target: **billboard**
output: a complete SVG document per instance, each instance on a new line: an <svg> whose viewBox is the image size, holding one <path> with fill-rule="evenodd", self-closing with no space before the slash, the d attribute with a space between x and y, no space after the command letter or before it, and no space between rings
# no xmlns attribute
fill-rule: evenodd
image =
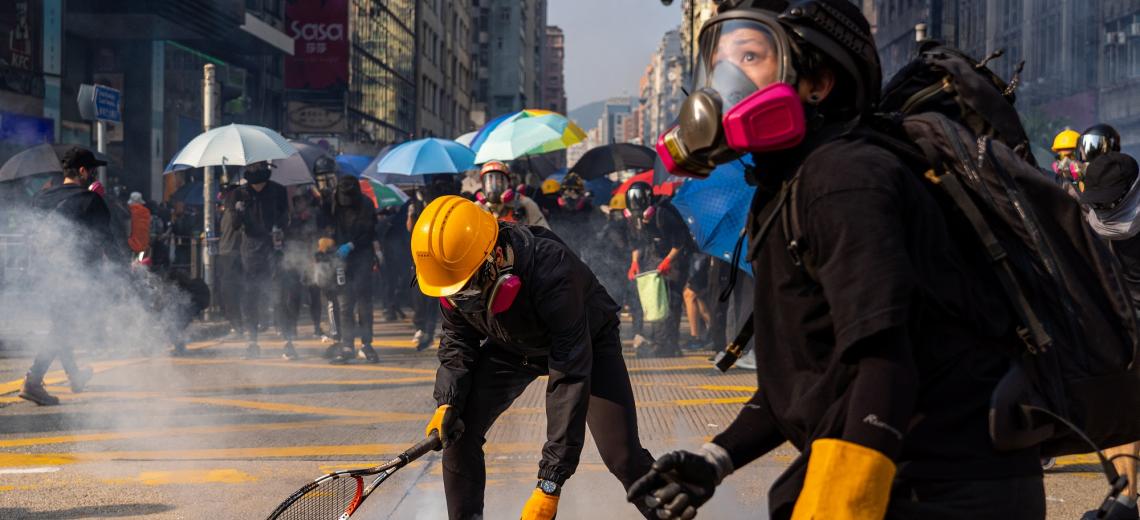
<svg viewBox="0 0 1140 520"><path fill-rule="evenodd" d="M348 85L349 51L348 18L349 0L286 0L286 16L287 32L294 40L294 55L286 57L285 70L285 88L290 89L313 90L343 89Z"/></svg>

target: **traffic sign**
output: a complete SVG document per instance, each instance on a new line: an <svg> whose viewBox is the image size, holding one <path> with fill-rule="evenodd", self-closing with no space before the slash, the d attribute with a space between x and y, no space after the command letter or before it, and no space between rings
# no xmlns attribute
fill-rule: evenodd
<svg viewBox="0 0 1140 520"><path fill-rule="evenodd" d="M94 95L96 114L96 119L108 122L117 123L121 122L121 112L120 108L121 100L121 92L113 88L102 85L95 85L94 91Z"/></svg>

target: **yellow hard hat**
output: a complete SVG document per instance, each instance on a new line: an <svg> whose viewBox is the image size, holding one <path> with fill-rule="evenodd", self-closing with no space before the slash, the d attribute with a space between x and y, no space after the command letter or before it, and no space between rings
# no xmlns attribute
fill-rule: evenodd
<svg viewBox="0 0 1140 520"><path fill-rule="evenodd" d="M561 184L557 180L553 179L548 179L542 182L541 189L542 193L546 195L557 193L561 188Z"/></svg>
<svg viewBox="0 0 1140 520"><path fill-rule="evenodd" d="M495 217L472 202L459 196L443 196L435 200L426 207L417 220L411 234L411 249L419 288L425 295L433 297L450 296L461 290L467 282L490 256L495 246L498 234L498 225Z"/></svg>
<svg viewBox="0 0 1140 520"><path fill-rule="evenodd" d="M626 199L624 193L614 194L609 203L610 210L622 210L626 209Z"/></svg>
<svg viewBox="0 0 1140 520"><path fill-rule="evenodd" d="M1071 129L1067 129L1057 134L1055 138L1052 147L1052 151L1056 153L1065 150L1072 150L1076 149L1080 135L1079 133Z"/></svg>

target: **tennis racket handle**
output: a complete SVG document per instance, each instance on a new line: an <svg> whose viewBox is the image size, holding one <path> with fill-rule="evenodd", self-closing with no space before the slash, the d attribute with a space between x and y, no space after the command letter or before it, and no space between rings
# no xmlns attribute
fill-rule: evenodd
<svg viewBox="0 0 1140 520"><path fill-rule="evenodd" d="M433 435L426 438L417 444L413 446L400 455L399 458L403 460L405 464L415 460L427 453L440 448L440 440L438 435Z"/></svg>

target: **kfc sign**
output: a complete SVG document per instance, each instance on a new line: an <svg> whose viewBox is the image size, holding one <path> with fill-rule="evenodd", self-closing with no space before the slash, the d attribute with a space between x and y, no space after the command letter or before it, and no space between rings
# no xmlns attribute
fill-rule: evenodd
<svg viewBox="0 0 1140 520"><path fill-rule="evenodd" d="M286 59L285 81L287 89L317 90L344 89L348 84L349 45L347 32L349 0L287 0L286 15L290 36L294 38L294 55Z"/></svg>

